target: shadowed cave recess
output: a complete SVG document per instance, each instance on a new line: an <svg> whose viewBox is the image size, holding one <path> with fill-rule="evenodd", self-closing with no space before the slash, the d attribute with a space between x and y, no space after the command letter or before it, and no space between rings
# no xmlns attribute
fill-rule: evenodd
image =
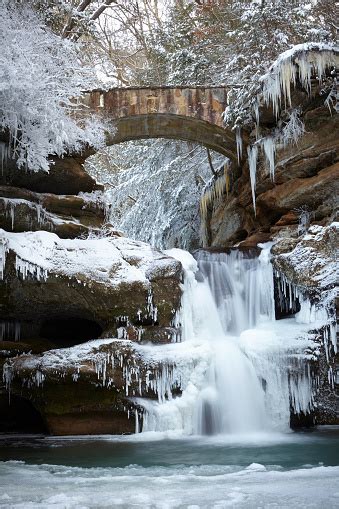
<svg viewBox="0 0 339 509"><path fill-rule="evenodd" d="M0 395L0 433L13 433L36 434L44 434L49 433L41 415L38 411L28 399L14 395Z"/></svg>

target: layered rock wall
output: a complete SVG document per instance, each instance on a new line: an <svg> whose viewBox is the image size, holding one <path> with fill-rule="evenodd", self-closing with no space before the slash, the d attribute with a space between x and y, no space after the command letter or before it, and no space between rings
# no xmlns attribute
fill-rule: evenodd
<svg viewBox="0 0 339 509"><path fill-rule="evenodd" d="M106 222L107 210L101 187L83 170L79 157L56 161L49 174L39 172L30 174L17 170L13 161L5 159L0 188L0 368L4 370L4 379L0 387L0 431L45 431L55 434L126 433L135 431L134 417L137 407L130 399L131 393L155 397L155 393L148 382L160 368L153 363L151 367L136 353L133 344L174 342L180 335L180 329L173 322L180 306L182 269L180 263L143 243L126 239ZM98 338L121 338L120 342L102 339L97 346L86 347L88 341ZM131 375L137 371L140 375L138 380Z"/></svg>

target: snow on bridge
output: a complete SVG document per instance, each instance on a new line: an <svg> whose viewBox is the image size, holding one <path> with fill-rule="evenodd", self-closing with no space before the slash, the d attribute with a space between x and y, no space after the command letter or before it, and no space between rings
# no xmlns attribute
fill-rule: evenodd
<svg viewBox="0 0 339 509"><path fill-rule="evenodd" d="M82 101L89 109L113 124L116 128L115 133L107 135L107 144L109 145L131 140L150 138L166 138L197 142L228 157L236 162L236 145L234 133L229 129L224 129L222 115L226 107L227 95L227 89L223 87L181 86L183 87L151 87L115 88L108 90L95 90L84 93Z"/></svg>

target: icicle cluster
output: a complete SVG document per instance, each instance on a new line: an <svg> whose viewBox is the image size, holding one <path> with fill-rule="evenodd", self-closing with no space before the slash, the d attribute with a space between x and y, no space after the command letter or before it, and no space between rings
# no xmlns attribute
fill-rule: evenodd
<svg viewBox="0 0 339 509"><path fill-rule="evenodd" d="M21 326L20 322L16 321L1 321L0 324L0 341L19 341L20 339L21 330Z"/></svg>
<svg viewBox="0 0 339 509"><path fill-rule="evenodd" d="M208 209L211 204L220 199L224 194L229 192L230 188L230 171L229 164L225 164L220 168L218 169L216 173L204 187L200 201L200 212L202 221L206 221Z"/></svg>
<svg viewBox="0 0 339 509"><path fill-rule="evenodd" d="M291 89L296 86L297 78L302 86L310 95L311 91L311 80L312 76L316 76L320 84L328 68L339 66L339 55L335 48L325 44L317 43L319 44L304 44L298 45L280 55L276 62L271 66L270 70L262 79L262 93L264 101L266 105L271 105L277 117L284 102L284 108L291 106Z"/></svg>
<svg viewBox="0 0 339 509"><path fill-rule="evenodd" d="M161 363L149 361L145 358L142 363L139 356L134 355L128 356L121 352L107 352L109 353L98 356L93 362L97 376L103 386L110 387L115 385L113 379L107 376L108 365L114 373L114 369L121 368L124 382L124 390L126 396L141 397L150 394L155 394L160 402L172 399L172 393L174 389L181 389L183 384L181 372L177 370L175 364L165 361Z"/></svg>
<svg viewBox="0 0 339 509"><path fill-rule="evenodd" d="M153 323L156 323L158 319L158 310L156 305L154 305L153 294L152 290L150 287L148 291L147 303L147 307L148 315L152 320Z"/></svg>
<svg viewBox="0 0 339 509"><path fill-rule="evenodd" d="M15 211L17 206L23 204L27 206L35 212L37 224L41 225L47 223L52 227L52 223L48 219L48 214L41 204L34 203L27 200L21 199L6 198L2 198L5 206L6 212L6 217L10 217L11 221L11 227L12 231L14 230L15 220Z"/></svg>
<svg viewBox="0 0 339 509"><path fill-rule="evenodd" d="M143 334L145 330L141 327L129 326L131 327L118 327L117 330L117 338L120 339L130 340L134 340L136 339L139 343L142 339ZM132 332L131 334L131 330L132 328Z"/></svg>
<svg viewBox="0 0 339 509"><path fill-rule="evenodd" d="M121 372L123 381L123 388L126 397L140 397L157 395L159 404L172 399L173 390L180 390L188 382L182 377L183 369L177 369L174 361L166 361L162 362L142 357L142 353L128 351L124 351L125 346L130 346L130 342L121 341L120 344L123 348L106 352L98 352L93 354L92 363L100 387L112 388L116 387L115 376L119 380ZM29 387L42 387L49 373L62 380L70 371L70 366L66 363L58 367L57 362L51 373L49 366L46 371L41 363L30 367L30 376L22 380L23 385ZM13 379L16 375L16 366L9 360L3 367L3 379L9 391ZM73 371L70 375L76 383L81 377L80 364L73 365ZM187 370L187 377L192 367L192 362L188 361ZM58 351L51 351L52 355Z"/></svg>
<svg viewBox="0 0 339 509"><path fill-rule="evenodd" d="M305 358L300 359L295 355L293 365L288 374L290 400L291 406L295 413L298 414L302 413L307 414L313 409L314 401L312 389L312 380L310 364L305 362Z"/></svg>
<svg viewBox="0 0 339 509"><path fill-rule="evenodd" d="M332 390L334 389L334 381L333 360L338 351L336 327L335 318L328 307L326 302L313 302L308 298L303 289L291 283L282 272L275 271L278 294L278 303L281 310L286 313L289 312L297 313L296 318L296 322L310 324L318 331L317 337L321 342L323 347L328 368L328 383ZM309 364L306 364L308 370L306 374L302 372L299 365L299 370L293 370L289 380L291 400L292 406L298 414L301 410L305 413L310 409L301 408L296 396L297 392L303 396L302 400L311 402L308 404L313 404L313 393L319 385L319 376L315 373L311 373ZM312 352L311 360L316 360L320 354L319 348ZM311 394L311 398L306 395Z"/></svg>
<svg viewBox="0 0 339 509"><path fill-rule="evenodd" d="M292 143L296 143L305 131L304 125L300 118L301 113L298 107L285 113L290 117L282 129L274 135L260 139L260 106L262 101L266 106L272 106L274 114L278 117L282 109L286 110L292 107L291 93L298 81L310 96L311 94L311 82L314 75L320 84L325 76L328 69L339 66L339 53L335 48L325 44L313 44L309 43L295 46L282 54L271 67L268 73L261 78L261 93L252 102L252 115L255 120L256 141L254 145L248 148L248 157L254 212L255 205L256 170L259 146L261 147L266 159L272 181L274 182L276 145L281 143L285 145ZM236 126L236 135L238 161L241 155L242 145L240 127Z"/></svg>
<svg viewBox="0 0 339 509"><path fill-rule="evenodd" d="M47 279L48 275L48 271L36 264L27 261L23 259L18 255L16 255L15 264L16 274L25 280L29 276L39 281ZM0 280L3 280L7 254L8 250L8 241L3 237L0 241Z"/></svg>
<svg viewBox="0 0 339 509"><path fill-rule="evenodd" d="M16 257L15 268L18 276L25 280L28 276L39 281L43 280L46 281L48 276L48 271L40 266L22 259L17 254Z"/></svg>
<svg viewBox="0 0 339 509"><path fill-rule="evenodd" d="M277 302L282 312L286 313L290 312L295 313L298 311L299 297L302 297L302 293L298 287L289 281L286 275L276 270L274 271L275 279L277 286Z"/></svg>

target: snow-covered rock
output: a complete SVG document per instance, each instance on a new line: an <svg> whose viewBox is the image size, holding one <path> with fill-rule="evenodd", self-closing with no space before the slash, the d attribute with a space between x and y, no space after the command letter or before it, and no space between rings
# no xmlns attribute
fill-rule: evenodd
<svg viewBox="0 0 339 509"><path fill-rule="evenodd" d="M141 398L163 402L172 398L186 388L196 365L203 363L208 347L198 344L188 345L181 343L157 346L151 345L140 345L125 339L108 338L95 340L71 348L46 351L40 355L27 354L8 359L3 368L3 379L8 391L14 396L19 395L30 400L42 415L50 433L55 434L125 433L134 432L138 413L141 418Z"/></svg>
<svg viewBox="0 0 339 509"><path fill-rule="evenodd" d="M294 239L291 245L285 237L277 241L272 250L275 255L273 258L273 264L277 270L284 273L288 279L298 286L306 288L309 292L313 290L321 291L334 289L337 283L337 262L336 257L339 223L333 223L328 226L313 225L308 230L300 239Z"/></svg>
<svg viewBox="0 0 339 509"><path fill-rule="evenodd" d="M45 320L70 317L92 320L99 324L102 330L116 328L122 325L153 325L170 326L180 302L181 291L180 286L181 264L167 255L152 248L147 244L120 237L94 238L84 240L76 239L61 239L55 234L41 231L37 232L11 233L0 230L0 278L2 314L5 320L29 321L38 335L39 328Z"/></svg>

